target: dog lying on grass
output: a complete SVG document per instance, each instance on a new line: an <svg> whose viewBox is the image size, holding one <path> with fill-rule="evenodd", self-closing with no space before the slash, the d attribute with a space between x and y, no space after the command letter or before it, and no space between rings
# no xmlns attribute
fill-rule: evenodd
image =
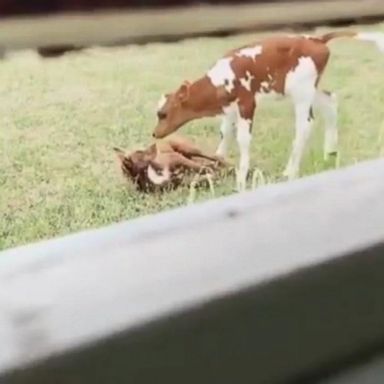
<svg viewBox="0 0 384 384"><path fill-rule="evenodd" d="M212 176L227 165L222 158L216 155L208 153L202 150L189 140L179 137L170 137L152 144L148 148L134 151L128 154L119 148L114 148L123 174L127 178L134 184L139 191L146 192L153 192L157 190L172 189L176 188L187 180L192 181L193 176L202 177L208 175Z"/></svg>

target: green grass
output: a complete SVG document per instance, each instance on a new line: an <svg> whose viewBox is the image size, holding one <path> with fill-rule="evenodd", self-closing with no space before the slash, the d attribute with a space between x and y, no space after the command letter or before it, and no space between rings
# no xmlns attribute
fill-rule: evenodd
<svg viewBox="0 0 384 384"><path fill-rule="evenodd" d="M21 52L0 63L0 160L0 249L139 216L186 204L188 197L188 187L162 195L147 196L139 194L124 182L117 167L111 148L116 145L131 149L150 143L150 134L155 123L155 107L160 94L173 89L183 80L192 80L200 75L227 50L255 39L255 34L221 39L200 39L167 45L157 44L107 49L96 48L57 59L42 60L32 52ZM341 40L331 44L333 56L323 81L323 88L337 91L340 103L340 165L352 164L361 160L380 156L384 148L384 85L383 70L384 58L372 45L354 41ZM262 169L270 181L278 179L287 159L293 132L293 116L289 102L269 102L263 104L255 118L252 148L252 165ZM192 123L182 130L208 149L215 149L219 137L217 120L209 119ZM317 121L303 165L303 174L317 173L329 167L322 159L322 131ZM227 178L216 185L216 196L232 193L235 180ZM198 191L198 200L210 198L209 191ZM384 25L373 28L384 30Z"/></svg>

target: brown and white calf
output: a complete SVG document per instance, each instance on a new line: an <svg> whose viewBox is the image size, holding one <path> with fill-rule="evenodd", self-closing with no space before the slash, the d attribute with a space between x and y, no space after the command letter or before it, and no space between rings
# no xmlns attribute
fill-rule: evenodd
<svg viewBox="0 0 384 384"><path fill-rule="evenodd" d="M189 121L204 117L222 115L221 132L222 138L217 150L218 155L226 157L230 135L236 130L236 136L240 152L240 160L237 175L237 190L245 190L249 165L249 151L253 118L259 99L266 95L274 95L289 96L293 101L295 113L295 135L290 156L283 174L290 180L298 176L300 164L308 137L310 133L313 116L311 107L318 107L325 120L325 136L324 151L326 156L337 152L338 133L337 128L337 108L335 96L318 88L319 81L327 64L330 54L327 44L330 40L340 37L348 37L376 43L380 50L384 51L384 34L379 32L363 33L348 31L338 31L318 37L298 36L280 36L268 38L258 43L242 47L232 51L217 61L214 65L204 76L192 83L186 82L173 93L161 97L157 110L158 123L153 133L154 138L162 138L175 131Z"/></svg>

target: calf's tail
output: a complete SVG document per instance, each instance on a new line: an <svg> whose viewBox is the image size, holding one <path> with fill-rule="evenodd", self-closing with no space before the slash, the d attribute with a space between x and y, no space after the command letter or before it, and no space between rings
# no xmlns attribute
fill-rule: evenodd
<svg viewBox="0 0 384 384"><path fill-rule="evenodd" d="M381 52L384 52L384 33L380 32L360 32L345 30L343 31L337 31L325 34L318 38L325 44L334 39L338 38L347 37L352 38L358 40L371 42L375 43L378 48Z"/></svg>

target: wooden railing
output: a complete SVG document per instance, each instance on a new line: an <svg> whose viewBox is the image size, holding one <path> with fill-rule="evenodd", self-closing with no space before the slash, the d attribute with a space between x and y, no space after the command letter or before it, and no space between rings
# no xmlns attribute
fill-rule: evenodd
<svg viewBox="0 0 384 384"><path fill-rule="evenodd" d="M80 47L97 44L106 45L137 43L156 41L172 40L189 37L238 32L248 30L274 28L284 26L304 26L372 18L381 18L384 14L384 2L379 0L297 0L288 2L283 1L240 1L232 1L235 5L220 1L200 1L196 6L194 2L179 2L188 6L169 7L165 10L151 7L125 7L121 10L97 11L68 12L75 8L68 5L77 3L68 2L67 12L42 15L36 11L37 15L27 18L8 12L0 23L0 47L7 49L32 48L42 47L57 48ZM19 14L27 11L34 2L22 2L30 5L20 9ZM107 1L100 1L99 4L107 4ZM152 2L144 1L141 4L149 4ZM10 0L10 4L20 2ZM124 2L129 5L130 1Z"/></svg>
<svg viewBox="0 0 384 384"><path fill-rule="evenodd" d="M322 375L380 351L384 341L384 242L384 160L379 160L287 183L263 187L256 191L229 197L62 238L5 251L0 256L0 381L6 383L174 383L283 383L306 379L312 383Z"/></svg>

